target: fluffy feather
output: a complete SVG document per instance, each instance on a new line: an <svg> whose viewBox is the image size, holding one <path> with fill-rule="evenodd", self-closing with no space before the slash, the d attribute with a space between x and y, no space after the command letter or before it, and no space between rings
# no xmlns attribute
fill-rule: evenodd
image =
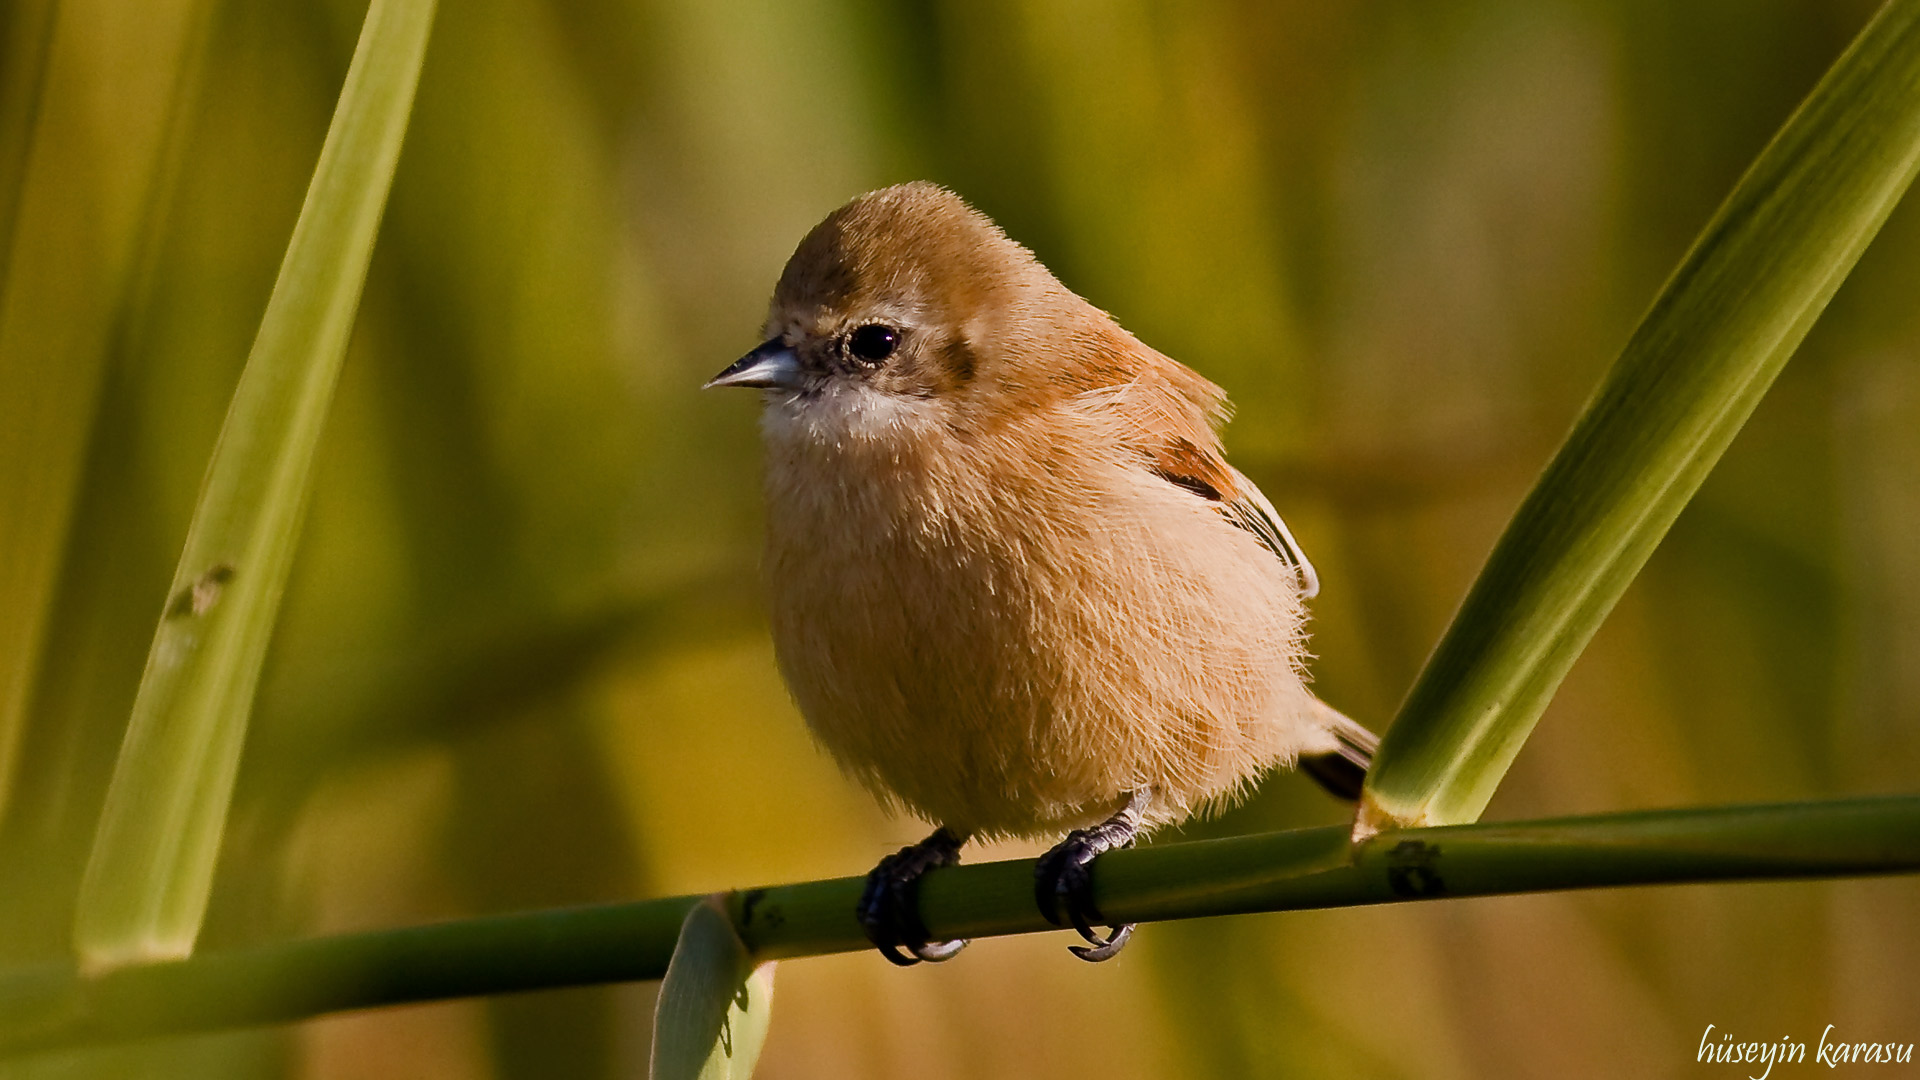
<svg viewBox="0 0 1920 1080"><path fill-rule="evenodd" d="M765 332L797 351L805 382L767 392L768 573L775 644L782 672L813 732L844 768L879 796L962 835L1049 835L1111 815L1135 789L1152 789L1148 824L1167 824L1235 794L1266 769L1342 745L1303 681L1303 589L1312 573L1264 497L1224 460L1217 431L1227 412L1220 388L1146 346L1059 282L1027 251L947 190L913 183L862 196L827 218L799 246L777 286ZM846 353L851 329L871 322L900 330L899 352L871 368Z"/></svg>

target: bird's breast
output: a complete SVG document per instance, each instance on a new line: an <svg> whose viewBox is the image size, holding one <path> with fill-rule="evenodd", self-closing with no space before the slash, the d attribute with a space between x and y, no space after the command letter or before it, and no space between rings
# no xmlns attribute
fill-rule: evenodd
<svg viewBox="0 0 1920 1080"><path fill-rule="evenodd" d="M1104 812L1131 785L1220 786L1221 757L1246 742L1245 723L1272 711L1275 695L1297 687L1298 603L1277 561L1189 494L1068 438L965 440L928 416L893 415L879 439L834 420L836 438L821 438L822 419L767 424L768 577L775 645L784 677L817 737L857 778L936 821L993 832L1024 832Z"/></svg>

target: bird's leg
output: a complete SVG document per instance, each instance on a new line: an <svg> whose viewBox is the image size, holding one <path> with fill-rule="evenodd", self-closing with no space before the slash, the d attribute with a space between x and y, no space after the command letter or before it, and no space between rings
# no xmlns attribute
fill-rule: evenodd
<svg viewBox="0 0 1920 1080"><path fill-rule="evenodd" d="M930 870L957 864L966 837L942 827L925 839L883 859L869 875L856 914L869 939L891 963L907 967L922 961L944 961L954 956L966 946L967 940L928 942L929 933L918 911L918 880Z"/></svg>
<svg viewBox="0 0 1920 1080"><path fill-rule="evenodd" d="M1101 824L1069 833L1066 839L1042 856L1036 866L1035 896L1042 915L1057 926L1073 925L1089 945L1068 947L1072 953L1092 963L1111 958L1123 948L1134 929L1134 924L1108 925L1110 933L1102 937L1091 928L1095 924L1106 923L1093 902L1090 868L1094 860L1106 851L1132 846L1142 824L1149 799L1148 788L1131 792L1126 806Z"/></svg>

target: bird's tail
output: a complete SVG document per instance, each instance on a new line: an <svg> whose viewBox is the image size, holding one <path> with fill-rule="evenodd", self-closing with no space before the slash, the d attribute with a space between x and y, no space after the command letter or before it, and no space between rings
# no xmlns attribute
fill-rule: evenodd
<svg viewBox="0 0 1920 1080"><path fill-rule="evenodd" d="M1303 752L1299 758L1299 768L1333 795L1349 802L1358 802L1371 760L1379 742L1377 735L1315 697L1313 704L1320 727L1326 737L1328 748Z"/></svg>

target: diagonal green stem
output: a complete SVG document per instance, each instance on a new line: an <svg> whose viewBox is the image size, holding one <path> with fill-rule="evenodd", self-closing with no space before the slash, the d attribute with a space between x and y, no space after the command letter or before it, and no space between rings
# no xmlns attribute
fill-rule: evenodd
<svg viewBox="0 0 1920 1080"><path fill-rule="evenodd" d="M1103 912L1119 920L1145 921L1610 886L1920 872L1920 795L1823 802L1642 812L1520 823L1402 830L1350 847L1345 827L1328 827L1110 852L1098 865L1095 896ZM18 973L0 980L0 1052L13 1054L87 1043L294 1020L340 1011L459 997L661 977L689 910L704 898L687 896L622 904L496 916L436 925L318 938L120 969L87 978L65 968ZM863 879L843 878L737 892L728 904L736 926L757 959L846 952L867 947L853 912ZM1050 930L1032 904L1032 862L1018 860L937 870L923 882L922 912L936 937L985 937Z"/></svg>
<svg viewBox="0 0 1920 1080"><path fill-rule="evenodd" d="M5 817L20 768L19 758L67 549L103 380L163 234L164 207L187 140L211 4L203 0L158 0L141 6L138 52L116 49L131 37L124 27L105 33L73 4L24 0L0 10L0 405L0 598L0 818ZM113 74L95 86L89 71Z"/></svg>
<svg viewBox="0 0 1920 1080"><path fill-rule="evenodd" d="M313 462L349 339L373 246L406 128L434 11L434 0L373 0L299 219L208 469L167 604L159 619L78 899L73 940L82 961L98 967L191 953L207 903L252 701L299 533Z"/></svg>
<svg viewBox="0 0 1920 1080"><path fill-rule="evenodd" d="M1665 286L1570 435L1504 533L1383 740L1368 782L1356 835L1391 826L1451 824L1477 819L1565 674L1781 370L1920 168L1920 0L1891 0L1857 38L1743 177Z"/></svg>

